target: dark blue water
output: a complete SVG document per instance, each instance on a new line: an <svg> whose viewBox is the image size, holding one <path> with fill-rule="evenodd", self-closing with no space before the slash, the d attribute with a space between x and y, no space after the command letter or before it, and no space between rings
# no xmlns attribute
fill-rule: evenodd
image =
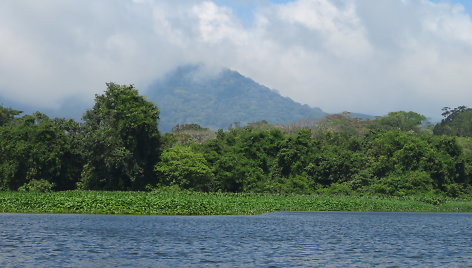
<svg viewBox="0 0 472 268"><path fill-rule="evenodd" d="M387 213L311 212L287 212L253 216L164 217L160 216L53 215L0 214L0 267L198 267L308 267L312 266L335 267L408 267L472 267L472 214Z"/></svg>

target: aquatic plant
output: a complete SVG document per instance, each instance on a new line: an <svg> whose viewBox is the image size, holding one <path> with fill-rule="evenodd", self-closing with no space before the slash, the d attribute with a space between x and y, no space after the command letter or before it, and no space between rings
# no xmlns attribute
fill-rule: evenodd
<svg viewBox="0 0 472 268"><path fill-rule="evenodd" d="M146 215L247 215L267 213L279 211L342 211L407 212L472 212L472 200L445 198L433 200L429 197L368 197L346 196L298 195L231 193L206 193L185 191L155 192L112 192L90 191L64 191L62 192L0 192L0 212L5 213L64 213L87 214L123 214Z"/></svg>

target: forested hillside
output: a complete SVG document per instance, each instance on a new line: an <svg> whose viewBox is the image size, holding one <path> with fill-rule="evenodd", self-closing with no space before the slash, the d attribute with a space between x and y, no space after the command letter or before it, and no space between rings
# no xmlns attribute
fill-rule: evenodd
<svg viewBox="0 0 472 268"><path fill-rule="evenodd" d="M257 83L235 71L225 69L218 71L208 71L201 65L186 65L178 68L152 83L146 88L139 90L141 94L160 108L161 114L159 129L164 132L169 132L175 125L196 123L204 127L215 129L227 129L232 125L244 125L251 122L265 120L273 124L286 124L307 119L318 119L327 114L319 108L315 108L300 104L287 97L283 97L277 92ZM26 104L10 99L0 98L0 105L17 109L31 114L38 111L50 117L71 118L79 122L84 110L93 105L81 98L71 97L64 100L55 108L42 108L34 104ZM351 113L353 117L371 119L374 117L363 114Z"/></svg>
<svg viewBox="0 0 472 268"><path fill-rule="evenodd" d="M227 128L231 124L237 122L243 124L263 120L277 124L282 124L300 120L310 117L319 118L327 114L318 108L313 108L296 102L286 97L282 97L278 93L243 76L237 72L226 69L216 74L207 74L198 64L180 67L149 87L144 94L148 96L149 100L155 102L161 111L160 129L165 132L169 131L176 124L196 123L202 126L214 129Z"/></svg>
<svg viewBox="0 0 472 268"><path fill-rule="evenodd" d="M274 125L266 121L255 122L243 127L214 131L195 124L179 124L171 132L163 135L158 131L160 110L145 98L132 86L109 83L105 92L95 97L95 105L84 113L83 122L49 117L41 113L22 115L20 111L0 106L0 190L40 191L81 189L90 190L150 190L168 187L198 191L289 193L316 193L402 196L415 195L446 195L455 197L472 195L472 139L468 137L457 137L455 133L465 133L456 129L463 126L462 122L469 122L471 115L467 107L457 107L452 113L445 113L445 120L433 128L423 123L426 118L418 113L399 111L371 120L355 118L345 114L327 116L312 126ZM444 135L435 132L446 123L449 132Z"/></svg>

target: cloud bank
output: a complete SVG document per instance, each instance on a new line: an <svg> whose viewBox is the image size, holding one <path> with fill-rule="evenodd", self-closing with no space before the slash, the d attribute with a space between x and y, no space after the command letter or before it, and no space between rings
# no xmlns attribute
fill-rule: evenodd
<svg viewBox="0 0 472 268"><path fill-rule="evenodd" d="M159 0L21 0L5 0L0 2L0 99L8 99L27 104L31 103L48 108L59 107L65 99L75 98L90 101L96 93L103 91L106 82L131 83L141 89L179 65L191 63L203 63L213 67L229 67L300 102L319 107L329 112L353 111L374 114L384 114L390 111L411 110L437 118L443 106L471 105L472 95L472 19L460 5L426 0L393 0L373 1L351 0L299 0L281 3L254 0L246 12L252 15L250 20L222 1L196 0L165 1Z"/></svg>

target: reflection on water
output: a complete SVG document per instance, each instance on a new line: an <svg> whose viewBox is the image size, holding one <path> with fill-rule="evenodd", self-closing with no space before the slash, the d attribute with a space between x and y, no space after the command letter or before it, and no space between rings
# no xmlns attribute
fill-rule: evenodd
<svg viewBox="0 0 472 268"><path fill-rule="evenodd" d="M285 212L254 216L224 216L190 217L80 215L46 215L0 214L0 267L183 267L187 266L198 267L207 266L230 267L298 267L317 266L342 267L349 266L369 267L373 266L458 267L472 266L472 214L388 213L310 212Z"/></svg>

